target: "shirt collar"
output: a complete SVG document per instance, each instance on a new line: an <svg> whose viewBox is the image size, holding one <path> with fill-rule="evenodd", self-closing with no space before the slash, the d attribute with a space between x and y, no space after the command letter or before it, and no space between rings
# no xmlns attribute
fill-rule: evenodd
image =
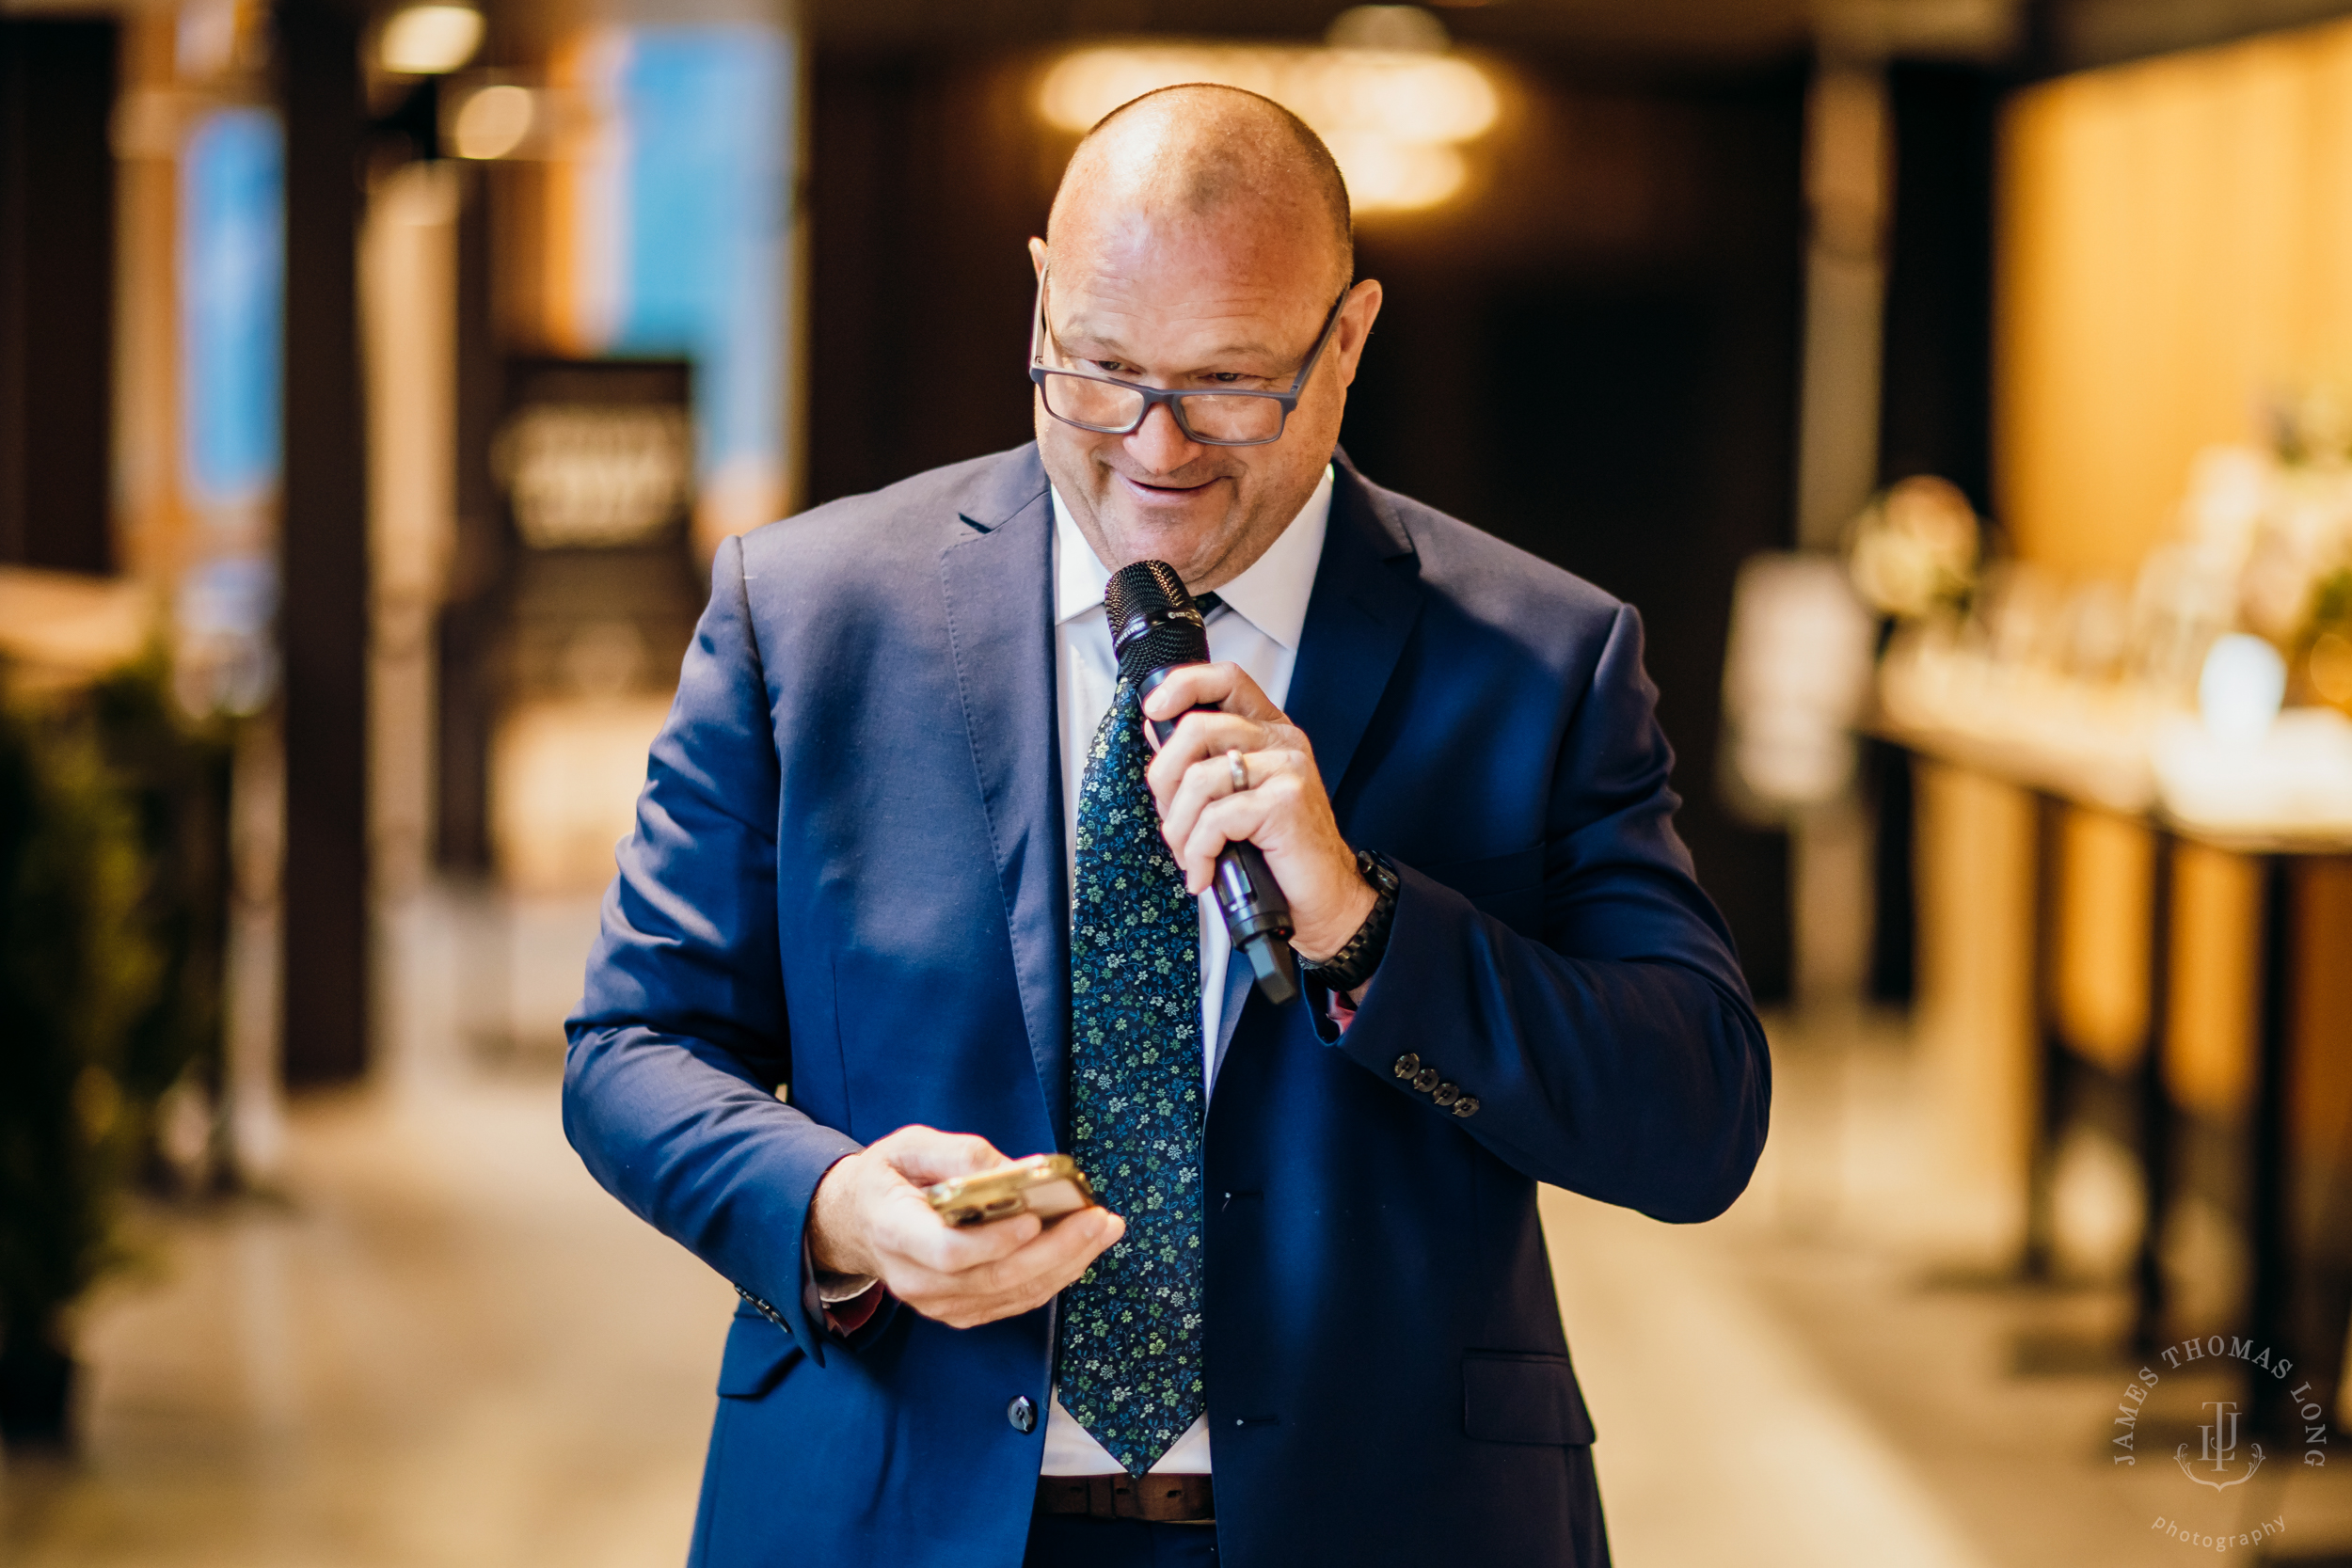
<svg viewBox="0 0 2352 1568"><path fill-rule="evenodd" d="M1297 651L1324 545L1334 485L1334 469L1327 464L1318 483L1299 513L1254 563L1216 591L1223 603L1288 651ZM1088 544L1056 487L1052 495L1055 528L1056 624L1065 623L1082 614L1100 615L1109 575Z"/></svg>

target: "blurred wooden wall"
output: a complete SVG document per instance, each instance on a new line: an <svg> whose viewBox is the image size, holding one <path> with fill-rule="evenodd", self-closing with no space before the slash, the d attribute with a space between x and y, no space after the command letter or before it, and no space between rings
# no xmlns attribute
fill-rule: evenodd
<svg viewBox="0 0 2352 1568"><path fill-rule="evenodd" d="M112 18L24 18L0 17L0 562L101 575L116 569L110 514L116 168L107 133L116 97L119 28Z"/></svg>
<svg viewBox="0 0 2352 1568"><path fill-rule="evenodd" d="M2352 388L2352 24L2340 24L2063 78L2017 95L2007 118L2003 162L1995 414L1998 511L2026 558L2072 572L2125 576L2169 531L2195 451L2211 442L2264 440L2263 405L2270 395L2321 380Z"/></svg>
<svg viewBox="0 0 2352 1568"><path fill-rule="evenodd" d="M2021 557L2069 578L2128 580L2151 547L2170 536L2194 454L2214 442L2265 442L2269 400L2323 383L2352 394L2352 24L2336 24L2063 77L2014 94L2003 114L1998 168L1993 506ZM2032 1085L2026 944L2005 937L2030 918L2022 798L2002 804L1939 777L1921 814L1922 1006L1947 1078L1960 1146L1979 1167L2013 1171ZM2178 863L2168 1078L2175 1101L2213 1129L2241 1125L2251 1090L2259 899L2253 866L2240 858L2190 847ZM2064 833L2058 1015L2071 1047L2117 1077L2137 1066L2145 1022L2149 837L2134 825L2077 812ZM2292 1126L2306 1155L2342 1165L2352 1115L2352 872L2322 865L2304 883Z"/></svg>

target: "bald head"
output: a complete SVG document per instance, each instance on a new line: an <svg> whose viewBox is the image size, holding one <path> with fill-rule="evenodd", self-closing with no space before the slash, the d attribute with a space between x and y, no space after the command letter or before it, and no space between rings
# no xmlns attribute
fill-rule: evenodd
<svg viewBox="0 0 2352 1568"><path fill-rule="evenodd" d="M1034 404L1039 451L1057 495L1102 563L1111 570L1145 558L1169 562L1196 592L1216 588L1248 567L1296 516L1322 479L1335 447L1347 392L1382 299L1377 281L1355 281L1346 191L1328 151L1305 123L1270 100L1231 87L1193 85L1146 94L1103 119L1075 150L1050 214L1048 237L1029 241L1040 283L1036 365L1096 382L1122 383L1186 392L1184 404L1146 402L1133 429L1119 429L1123 403L1095 404L1090 417L1041 381ZM1273 438L1247 445L1218 438L1235 393L1283 400L1289 409Z"/></svg>
<svg viewBox="0 0 2352 1568"><path fill-rule="evenodd" d="M1239 88L1203 83L1159 88L1115 109L1089 131L1070 160L1051 211L1046 237L1050 250L1111 242L1142 228L1216 229L1308 243L1330 275L1326 299L1353 277L1352 222L1345 184L1328 149L1305 122L1274 101Z"/></svg>

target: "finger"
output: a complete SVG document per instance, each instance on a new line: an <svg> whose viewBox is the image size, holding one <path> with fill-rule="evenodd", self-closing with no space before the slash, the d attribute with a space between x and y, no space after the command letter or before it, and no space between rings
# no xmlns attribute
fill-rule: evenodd
<svg viewBox="0 0 2352 1568"><path fill-rule="evenodd" d="M1033 1225L1021 1234L1025 1239L999 1254L958 1267L942 1269L921 1259L910 1259L914 1269L932 1278L940 1287L974 1296L999 1295L1050 1275L1074 1278L1091 1259L1123 1233L1124 1220L1093 1207L1040 1228ZM977 1229L1009 1230L1013 1222L1008 1221Z"/></svg>
<svg viewBox="0 0 2352 1568"><path fill-rule="evenodd" d="M1168 676L1143 702L1146 716L1166 721L1197 706L1210 706L1261 721L1279 720L1281 714L1253 679L1236 664L1229 661L1174 667Z"/></svg>
<svg viewBox="0 0 2352 1568"><path fill-rule="evenodd" d="M959 1326L992 1321L1041 1307L1083 1274L1088 1265L1124 1233L1124 1220L1095 1208L1061 1220L1010 1257L973 1269L946 1273L898 1259L883 1277L894 1292L921 1313Z"/></svg>
<svg viewBox="0 0 2352 1568"><path fill-rule="evenodd" d="M918 1186L993 1169L1010 1162L985 1138L973 1134L945 1132L922 1125L906 1127L871 1146L892 1168Z"/></svg>
<svg viewBox="0 0 2352 1568"><path fill-rule="evenodd" d="M1282 747L1252 752L1237 747L1195 762L1184 770L1162 817L1171 843L1181 843L1184 832L1178 831L1180 822L1186 832L1199 812L1213 802L1245 791L1271 785L1285 775L1295 773L1307 763L1303 753Z"/></svg>
<svg viewBox="0 0 2352 1568"><path fill-rule="evenodd" d="M1015 1254L989 1265L952 1275L929 1275L919 1282L924 1297L916 1302L918 1310L925 1310L925 1300L944 1321L969 1323L992 1321L1039 1307L1076 1280L1092 1261L1125 1234L1124 1219L1095 1208L1061 1220Z"/></svg>
<svg viewBox="0 0 2352 1568"><path fill-rule="evenodd" d="M1043 1226L1036 1215L1025 1213L984 1224L963 1227L948 1226L919 1194L911 1189L880 1206L876 1221L876 1251L941 1274L958 1274L991 1263L1011 1255L1035 1239Z"/></svg>
<svg viewBox="0 0 2352 1568"><path fill-rule="evenodd" d="M1197 762L1185 769L1174 793L1164 804L1160 824L1161 832L1172 853L1177 851L1189 839L1201 811L1223 792L1232 793L1229 765L1223 757Z"/></svg>
<svg viewBox="0 0 2352 1568"><path fill-rule="evenodd" d="M1184 841L1171 849L1185 877L1188 890L1196 895L1207 889L1214 879L1216 858L1228 844L1248 841L1258 836L1279 802L1276 795L1267 789L1255 789L1209 802L1197 816Z"/></svg>
<svg viewBox="0 0 2352 1568"><path fill-rule="evenodd" d="M1275 748L1283 736L1273 725L1224 713L1195 712L1186 714L1147 767L1146 781L1153 792L1155 804L1165 813L1186 770L1206 759L1222 759L1228 751L1238 750L1249 753Z"/></svg>
<svg viewBox="0 0 2352 1568"><path fill-rule="evenodd" d="M1198 762L1187 768L1162 816L1162 833L1172 853L1180 854L1193 832L1200 813L1214 802L1269 781L1280 771L1289 753L1278 751L1250 753L1236 749Z"/></svg>
<svg viewBox="0 0 2352 1568"><path fill-rule="evenodd" d="M1076 1278L1091 1260L1124 1233L1124 1220L1096 1207L1068 1216L1011 1254L968 1272L966 1277L977 1296L1006 1298L1023 1295L1041 1289L1048 1295Z"/></svg>

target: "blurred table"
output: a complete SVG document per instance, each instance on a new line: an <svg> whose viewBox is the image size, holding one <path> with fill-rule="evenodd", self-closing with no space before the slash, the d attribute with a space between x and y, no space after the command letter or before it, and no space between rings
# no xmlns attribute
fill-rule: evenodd
<svg viewBox="0 0 2352 1568"><path fill-rule="evenodd" d="M0 564L0 665L6 665L10 684L19 687L78 686L137 659L155 628L154 606L147 588L134 580Z"/></svg>
<svg viewBox="0 0 2352 1568"><path fill-rule="evenodd" d="M2046 1279L2054 1252L2056 1157L2069 1111L2063 1086L2072 1065L2058 1014L2062 833L2067 810L2083 808L2137 820L2153 835L2145 1032L2137 1076L2145 1217L2135 1267L2134 1354L2151 1357L2165 1345L2166 1281L2160 1247L2173 1196L2177 1108L2171 1101L2165 1067L2172 973L2174 850L2185 841L2252 860L2262 889L2253 1096L2246 1146L2249 1282L2244 1326L2253 1343L2276 1347L2300 1366L2332 1368L2348 1324L2315 1323L2296 1231L2296 1154L2289 1114L2298 966L2297 886L2303 868L2314 860L2352 858L2352 827L2315 812L2265 826L2251 813L2184 815L2164 786L2159 717L2126 699L2017 693L2012 701L1947 701L1914 669L1890 671L1874 735L1918 756L1994 779L2026 792L2035 803L2034 927L2030 985L2041 1069L2031 1134L2022 1273ZM2284 1430L2288 1383L2253 1377L2249 1402L2259 1431Z"/></svg>

